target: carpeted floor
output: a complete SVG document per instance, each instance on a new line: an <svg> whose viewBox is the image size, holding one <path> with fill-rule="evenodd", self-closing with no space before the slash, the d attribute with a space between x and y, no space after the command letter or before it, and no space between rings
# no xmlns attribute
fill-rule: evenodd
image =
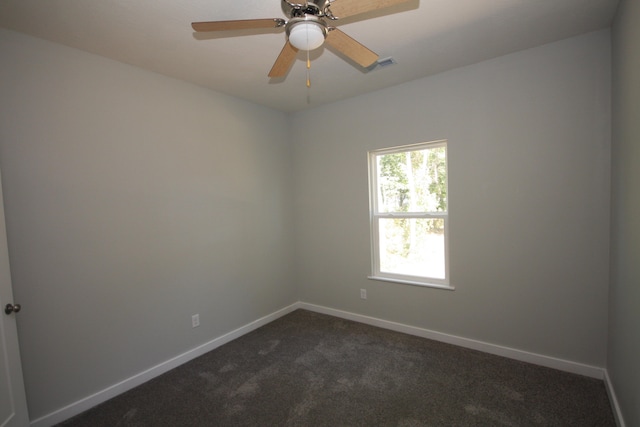
<svg viewBox="0 0 640 427"><path fill-rule="evenodd" d="M303 310L298 310L67 421L60 426L401 426L616 426L603 381L554 370Z"/></svg>

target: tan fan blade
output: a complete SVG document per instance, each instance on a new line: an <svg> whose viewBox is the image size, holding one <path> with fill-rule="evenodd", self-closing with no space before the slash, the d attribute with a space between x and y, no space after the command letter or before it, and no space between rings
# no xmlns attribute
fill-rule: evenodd
<svg viewBox="0 0 640 427"><path fill-rule="evenodd" d="M361 66L366 68L373 64L378 59L378 55L361 44L337 28L333 28L329 32L326 38L326 42L331 46Z"/></svg>
<svg viewBox="0 0 640 427"><path fill-rule="evenodd" d="M270 78L281 77L285 76L291 67L295 60L298 50L287 41L268 75Z"/></svg>
<svg viewBox="0 0 640 427"><path fill-rule="evenodd" d="M202 22L196 22L192 23L192 28L197 32L223 31L234 30L254 29L277 28L285 25L286 21L282 19L275 18L273 19L263 19L241 20L220 21Z"/></svg>
<svg viewBox="0 0 640 427"><path fill-rule="evenodd" d="M338 19L367 12L389 7L411 1L409 0L336 0L330 4L330 9L333 15Z"/></svg>

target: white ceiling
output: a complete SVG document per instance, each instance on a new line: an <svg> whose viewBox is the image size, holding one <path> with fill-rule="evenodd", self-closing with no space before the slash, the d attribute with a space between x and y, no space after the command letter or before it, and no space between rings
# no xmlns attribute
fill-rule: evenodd
<svg viewBox="0 0 640 427"><path fill-rule="evenodd" d="M348 62L326 47L312 52L311 88L307 91L305 57L302 51L286 78L270 81L267 74L286 40L284 30L235 31L224 33L194 33L189 23L195 21L266 18L285 18L279 0L1 0L0 5L0 26L70 46L183 80L286 112L296 111L382 88L609 26L619 0L411 0L399 6L338 21L336 26L384 58L392 56L398 64L367 72Z"/></svg>

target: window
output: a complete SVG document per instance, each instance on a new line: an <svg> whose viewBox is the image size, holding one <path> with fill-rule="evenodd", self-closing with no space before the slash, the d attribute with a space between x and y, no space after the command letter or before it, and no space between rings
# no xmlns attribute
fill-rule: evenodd
<svg viewBox="0 0 640 427"><path fill-rule="evenodd" d="M449 284L448 257L448 198L447 175L447 141L436 141L373 151L369 152L369 171L371 239L372 245L372 279L453 289Z"/></svg>

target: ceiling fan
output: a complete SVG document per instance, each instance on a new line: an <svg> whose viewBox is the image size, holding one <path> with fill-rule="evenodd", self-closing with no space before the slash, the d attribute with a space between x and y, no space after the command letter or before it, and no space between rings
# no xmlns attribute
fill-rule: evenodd
<svg viewBox="0 0 640 427"><path fill-rule="evenodd" d="M227 31L232 30L261 29L278 29L284 27L287 37L285 44L268 75L270 78L284 77L294 62L299 50L308 51L318 48L325 42L342 54L364 68L371 66L378 60L378 55L340 30L327 24L350 16L389 7L409 1L410 0L308 0L301 4L286 0L282 0L282 8L289 20L279 18L198 22L191 23L193 30L197 32ZM308 57L306 67L310 66Z"/></svg>

